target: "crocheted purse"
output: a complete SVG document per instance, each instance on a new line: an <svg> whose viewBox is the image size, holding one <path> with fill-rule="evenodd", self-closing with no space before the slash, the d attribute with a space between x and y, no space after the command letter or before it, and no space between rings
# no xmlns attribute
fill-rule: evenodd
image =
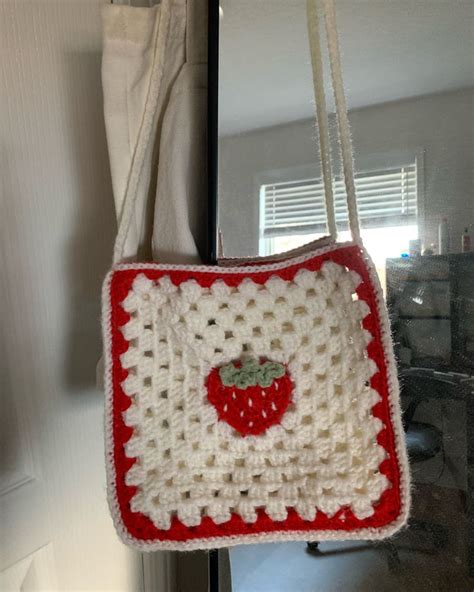
<svg viewBox="0 0 474 592"><path fill-rule="evenodd" d="M103 330L105 353L106 412L106 445L109 503L117 531L124 542L142 550L212 548L242 543L289 540L378 539L392 534L405 523L409 507L408 472L400 414L397 376L386 310L376 272L360 241L353 177L351 148L342 82L332 0L323 3L353 242L337 244L327 120L316 7L308 0L308 18L330 237L279 257L245 261L228 261L221 267L148 263L115 264L103 286ZM115 260L120 262L133 208L140 158L134 163L115 249Z"/></svg>

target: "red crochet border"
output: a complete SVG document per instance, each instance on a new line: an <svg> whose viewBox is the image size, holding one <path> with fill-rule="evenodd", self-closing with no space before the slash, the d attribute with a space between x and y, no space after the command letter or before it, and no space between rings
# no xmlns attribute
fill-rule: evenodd
<svg viewBox="0 0 474 592"><path fill-rule="evenodd" d="M236 535L247 535L277 531L308 531L337 530L346 531L384 527L396 520L401 513L401 485L399 461L397 457L394 432L390 413L387 371L375 291L361 250L356 246L348 246L316 256L302 263L290 264L286 268L252 273L238 271L229 273L209 272L197 272L185 269L173 270L158 269L151 264L149 268L115 270L110 282L113 400L112 404L113 426L113 454L116 478L115 484L119 508L124 526L131 536L142 541L184 541ZM136 459L125 456L124 445L132 435L133 429L124 424L123 413L132 402L122 389L121 384L128 374L121 366L120 357L128 348L128 343L124 338L120 329L129 319L121 304L129 292L134 278L142 273L154 281L167 274L176 286L190 279L198 280L200 285L208 288L216 279L223 279L230 286L237 286L244 277L251 277L255 283L265 283L273 274L290 281L300 268L317 271L325 261L332 261L357 272L363 280L357 290L358 297L367 302L370 312L364 320L362 325L374 336L368 347L368 354L376 363L379 370L371 379L371 386L381 395L381 400L373 408L373 415L381 419L385 426L376 437L378 442L389 453L378 468L393 485L382 494L372 516L363 520L357 519L349 508L343 508L330 518L319 511L314 521L305 521L290 507L286 521L276 522L259 509L256 523L246 524L239 515L233 514L231 520L223 524L215 524L211 518L205 516L199 526L187 527L175 517L169 530L159 530L146 515L131 512L129 503L138 488L125 485L125 475Z"/></svg>

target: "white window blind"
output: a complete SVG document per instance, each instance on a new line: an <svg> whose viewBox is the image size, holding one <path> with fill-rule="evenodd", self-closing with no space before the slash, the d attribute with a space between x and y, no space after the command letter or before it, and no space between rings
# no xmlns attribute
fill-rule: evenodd
<svg viewBox="0 0 474 592"><path fill-rule="evenodd" d="M322 180L318 178L262 185L261 189L262 209L262 217L260 224L263 237L326 232L326 216ZM417 172L415 163L411 165L356 175L355 181L360 222L362 228L416 224L417 208ZM336 179L334 186L336 221L339 230L348 228L348 221L344 183L341 179Z"/></svg>

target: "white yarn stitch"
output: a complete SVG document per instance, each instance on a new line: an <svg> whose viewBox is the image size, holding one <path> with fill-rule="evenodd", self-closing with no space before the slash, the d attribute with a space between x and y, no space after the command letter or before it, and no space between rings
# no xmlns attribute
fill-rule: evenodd
<svg viewBox="0 0 474 592"><path fill-rule="evenodd" d="M197 526L206 514L219 524L229 520L231 513L239 513L246 522L255 522L257 509L262 507L275 522L287 518L287 508L292 506L303 519L312 520L318 510L331 516L344 506L350 506L359 519L373 515L373 506L390 483L377 469L387 453L375 440L383 424L370 413L379 395L365 384L377 369L365 350L371 336L360 326L369 309L364 302L351 299L360 278L342 266L327 261L319 272L300 270L289 283L275 276L261 286L246 278L237 288L229 288L221 279L214 282L210 288L201 288L193 279L175 287L166 275L156 283L139 274L122 306L132 315L122 332L127 340L134 340L120 362L130 373L122 388L134 401L125 414L125 423L137 430L126 445L126 455L139 459L127 473L126 482L139 488L131 503L132 511L144 513L159 529L168 529L174 514L187 526ZM293 403L280 424L270 428L262 435L243 437L219 419L213 406L208 402L205 381L210 370L244 355L261 356L287 364L294 384ZM261 335L253 336L257 326Z"/></svg>

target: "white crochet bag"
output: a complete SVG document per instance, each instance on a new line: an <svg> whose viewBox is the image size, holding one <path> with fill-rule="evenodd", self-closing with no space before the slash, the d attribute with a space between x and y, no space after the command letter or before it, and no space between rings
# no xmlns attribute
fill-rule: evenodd
<svg viewBox="0 0 474 592"><path fill-rule="evenodd" d="M352 242L337 243L327 120L316 7L313 0L308 0L308 16L322 163L330 237L281 256L250 261L227 261L222 267L132 263L120 263L134 205L134 197L143 157L139 152L134 160L115 248L115 264L105 280L103 290L103 334L105 354L106 412L106 448L109 504L118 533L124 542L142 550L212 548L243 543L290 540L379 539L392 534L406 522L409 505L408 469L400 413L397 376L386 309L376 272L360 240L349 129L342 83L333 0L322 0L335 96ZM144 147L149 139L151 115L159 90L161 69L158 65L150 90L150 107L141 131Z"/></svg>

